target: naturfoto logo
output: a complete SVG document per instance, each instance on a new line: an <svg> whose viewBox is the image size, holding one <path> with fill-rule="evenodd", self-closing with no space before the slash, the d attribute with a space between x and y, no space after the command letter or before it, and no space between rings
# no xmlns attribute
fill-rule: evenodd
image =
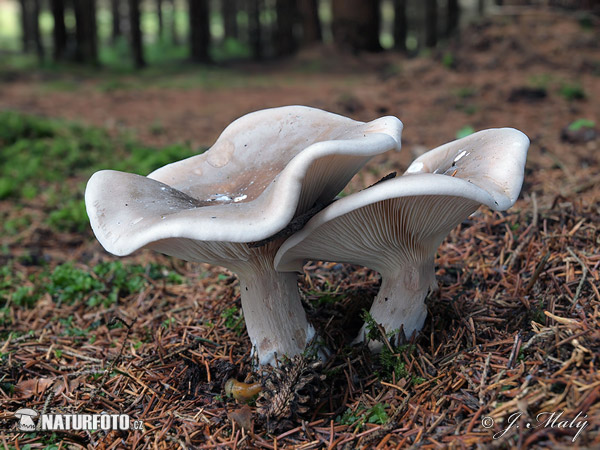
<svg viewBox="0 0 600 450"><path fill-rule="evenodd" d="M40 415L36 410L25 408L19 410L14 413L15 417L19 419L18 429L25 432L38 431L57 431L72 430L76 431L85 430L89 431L96 430L143 430L143 422L138 420L131 420L130 416L125 414L44 414ZM37 426L34 420L39 416Z"/></svg>

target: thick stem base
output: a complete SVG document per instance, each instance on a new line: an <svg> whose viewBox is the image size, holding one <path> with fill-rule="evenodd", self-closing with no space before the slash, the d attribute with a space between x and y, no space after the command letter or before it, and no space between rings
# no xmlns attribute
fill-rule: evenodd
<svg viewBox="0 0 600 450"><path fill-rule="evenodd" d="M253 346L253 352L257 357L260 365L275 364L276 359L285 355L289 357L302 353L315 334L314 328L308 322L299 296L297 284L297 275L293 273L280 273L271 268L263 267L260 274L239 274L242 306L248 333Z"/></svg>
<svg viewBox="0 0 600 450"><path fill-rule="evenodd" d="M419 268L409 267L393 274L382 274L382 284L369 312L374 320L384 328L386 333L397 332L402 328L406 338L410 338L414 331L418 331L422 328L427 315L427 309L424 301L430 288L435 280L435 275L432 268ZM364 341L368 332L366 324L364 324L354 342L358 343ZM368 341L369 348L375 352L379 352L384 344L379 341Z"/></svg>

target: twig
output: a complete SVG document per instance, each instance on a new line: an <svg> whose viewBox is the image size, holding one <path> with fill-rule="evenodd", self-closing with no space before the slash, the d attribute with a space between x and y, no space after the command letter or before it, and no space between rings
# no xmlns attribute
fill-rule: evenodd
<svg viewBox="0 0 600 450"><path fill-rule="evenodd" d="M114 325L118 322L120 322L126 326L127 332L122 344L119 352L117 356L113 360L108 368L104 372L101 378L99 383L90 394L90 396L87 402L81 404L78 408L78 410L82 410L84 406L86 406L91 403L97 394L104 386L106 382L108 377L113 371L116 365L121 358L126 344L127 344L133 326L137 321L137 317L129 324L119 317L115 317L109 321L108 326Z"/></svg>
<svg viewBox="0 0 600 450"><path fill-rule="evenodd" d="M511 369L515 359L519 351L521 346L522 340L520 333L517 333L515 336L514 342L507 364L507 369Z"/></svg>
<svg viewBox="0 0 600 450"><path fill-rule="evenodd" d="M534 285L539 276L544 268L549 258L551 252L547 252L537 266L534 272L525 289L524 294L528 294L531 289Z"/></svg>
<svg viewBox="0 0 600 450"><path fill-rule="evenodd" d="M574 296L571 303L575 304L580 296L583 285L585 283L588 271L587 266L583 262L575 253L570 247L567 247L567 251L578 261L582 268L582 276L577 288Z"/></svg>

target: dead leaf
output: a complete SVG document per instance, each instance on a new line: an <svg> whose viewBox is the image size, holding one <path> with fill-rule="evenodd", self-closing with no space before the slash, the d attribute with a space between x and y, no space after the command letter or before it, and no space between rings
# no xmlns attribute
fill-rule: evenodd
<svg viewBox="0 0 600 450"><path fill-rule="evenodd" d="M247 405L243 405L242 407L233 411L228 414L228 418L234 422L239 426L245 430L252 432L253 428L253 423L252 412L251 408Z"/></svg>
<svg viewBox="0 0 600 450"><path fill-rule="evenodd" d="M38 378L36 379L24 380L20 382L16 385L16 391L22 399L27 399L39 394L43 393L47 388L53 384L54 380L49 378Z"/></svg>

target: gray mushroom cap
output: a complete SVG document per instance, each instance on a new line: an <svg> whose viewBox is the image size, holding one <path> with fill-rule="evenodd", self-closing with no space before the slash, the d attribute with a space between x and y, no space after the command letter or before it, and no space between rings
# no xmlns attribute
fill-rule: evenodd
<svg viewBox="0 0 600 450"><path fill-rule="evenodd" d="M306 259L326 260L365 265L382 272L392 269L384 266L391 264L383 255L399 251L404 258L417 259L417 255L410 255L411 250L421 249L422 256L436 248L445 235L481 204L496 210L504 210L513 205L517 198L523 181L525 161L530 140L517 129L504 128L485 130L444 145L426 153L412 163L402 177L386 181L338 200L313 217L304 228L282 244L275 258L275 268L282 271L299 271Z"/></svg>
<svg viewBox="0 0 600 450"><path fill-rule="evenodd" d="M87 212L94 232L105 249L116 255L125 255L154 242L181 238L207 242L251 242L267 238L285 227L294 216L305 211L318 201L327 202L339 192L362 165L374 155L399 148L402 124L396 117L386 117L365 123L309 107L291 106L258 111L242 117L227 127L211 149L204 153L160 168L146 177L108 170L95 173L88 182L85 196ZM198 261L205 257L198 254Z"/></svg>
<svg viewBox="0 0 600 450"><path fill-rule="evenodd" d="M522 186L529 139L524 133L512 128L500 128L483 130L440 146L420 156L409 166L404 175L433 174L448 175L457 179L462 179L479 187L488 193L493 199L493 204L483 203L495 210L506 210L514 204L518 196Z"/></svg>

